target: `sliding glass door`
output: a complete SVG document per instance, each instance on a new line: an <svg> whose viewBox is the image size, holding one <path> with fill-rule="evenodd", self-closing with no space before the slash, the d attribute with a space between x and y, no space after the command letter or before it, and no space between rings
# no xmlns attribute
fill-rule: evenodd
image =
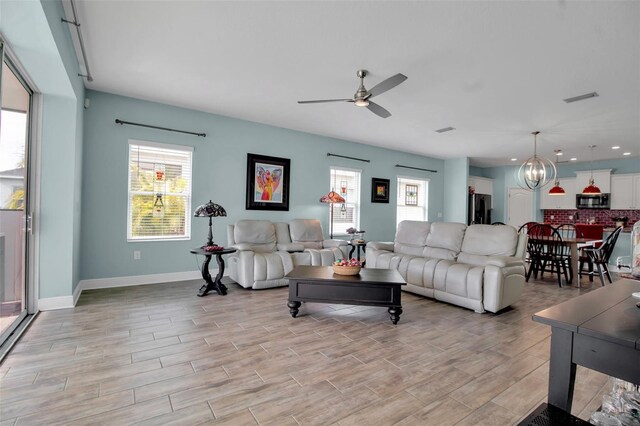
<svg viewBox="0 0 640 426"><path fill-rule="evenodd" d="M0 100L1 104L0 127L0 344L6 340L15 328L26 315L28 267L29 191L28 179L29 173L29 141L30 115L32 92L11 63L3 54L0 41L0 56L2 63L0 78Z"/></svg>

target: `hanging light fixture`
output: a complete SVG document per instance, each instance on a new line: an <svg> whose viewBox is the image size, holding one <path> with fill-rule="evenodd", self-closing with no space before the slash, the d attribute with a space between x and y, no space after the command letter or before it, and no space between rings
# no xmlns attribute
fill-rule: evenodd
<svg viewBox="0 0 640 426"><path fill-rule="evenodd" d="M582 194L587 194L594 195L601 194L601 192L600 188L595 185L595 183L593 175L593 149L597 146L595 145L591 145L589 146L591 153L590 163L590 167L591 175L589 181L589 185L585 187L582 191Z"/></svg>
<svg viewBox="0 0 640 426"><path fill-rule="evenodd" d="M558 179L556 173L556 177L554 185L549 191L548 194L556 196L561 195L566 195L566 191L561 186ZM557 173L558 162L558 158L561 154L562 150L557 149L553 151L556 155L556 159L555 163L556 171Z"/></svg>
<svg viewBox="0 0 640 426"><path fill-rule="evenodd" d="M531 132L534 136L534 155L525 161L518 170L516 176L517 183L521 188L533 191L539 188L543 188L551 182L555 180L556 176L556 168L552 161L541 157L537 156L537 135L541 132L537 131Z"/></svg>

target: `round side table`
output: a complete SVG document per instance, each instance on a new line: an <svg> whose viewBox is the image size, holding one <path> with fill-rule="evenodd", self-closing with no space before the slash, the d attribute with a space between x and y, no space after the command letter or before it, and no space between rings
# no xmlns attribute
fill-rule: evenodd
<svg viewBox="0 0 640 426"><path fill-rule="evenodd" d="M202 255L206 257L201 269L203 280L204 278L205 284L199 289L198 296L201 297L207 295L210 291L215 290L220 295L227 295L227 288L221 281L222 275L223 277L225 267L223 255L236 252L236 249L225 249L217 251L206 251L202 248L190 249L190 253L198 255ZM209 264L213 255L215 255L218 268L218 272L214 280L211 276L209 272Z"/></svg>

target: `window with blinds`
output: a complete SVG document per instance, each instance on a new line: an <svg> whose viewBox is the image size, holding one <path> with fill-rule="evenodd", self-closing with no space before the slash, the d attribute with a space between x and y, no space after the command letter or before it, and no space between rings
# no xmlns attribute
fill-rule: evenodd
<svg viewBox="0 0 640 426"><path fill-rule="evenodd" d="M397 211L396 220L398 223L404 220L428 221L428 180L424 180L413 178L398 177L397 182L398 187L397 194Z"/></svg>
<svg viewBox="0 0 640 426"><path fill-rule="evenodd" d="M191 209L192 155L193 148L189 147L130 140L129 147L127 241L174 240L190 239Z"/></svg>
<svg viewBox="0 0 640 426"><path fill-rule="evenodd" d="M341 204L332 204L334 226L333 224L334 235L348 235L346 230L351 227L359 229L360 204L360 190L361 170L338 168L332 167L330 170L330 188L345 198L346 202Z"/></svg>

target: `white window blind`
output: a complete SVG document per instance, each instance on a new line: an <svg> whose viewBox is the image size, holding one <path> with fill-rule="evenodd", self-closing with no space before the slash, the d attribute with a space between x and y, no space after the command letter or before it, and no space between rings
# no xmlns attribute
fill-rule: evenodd
<svg viewBox="0 0 640 426"><path fill-rule="evenodd" d="M130 140L129 145L127 234L128 241L170 240L183 239L190 239L191 210L192 160L193 148L189 147Z"/></svg>
<svg viewBox="0 0 640 426"><path fill-rule="evenodd" d="M351 227L359 229L360 204L360 188L361 170L338 168L331 167L330 172L330 188L345 198L346 202L342 204L332 204L334 223L334 235L347 235L346 230Z"/></svg>
<svg viewBox="0 0 640 426"><path fill-rule="evenodd" d="M397 212L396 219L397 223L405 220L428 221L428 180L410 178L398 177L397 182Z"/></svg>

